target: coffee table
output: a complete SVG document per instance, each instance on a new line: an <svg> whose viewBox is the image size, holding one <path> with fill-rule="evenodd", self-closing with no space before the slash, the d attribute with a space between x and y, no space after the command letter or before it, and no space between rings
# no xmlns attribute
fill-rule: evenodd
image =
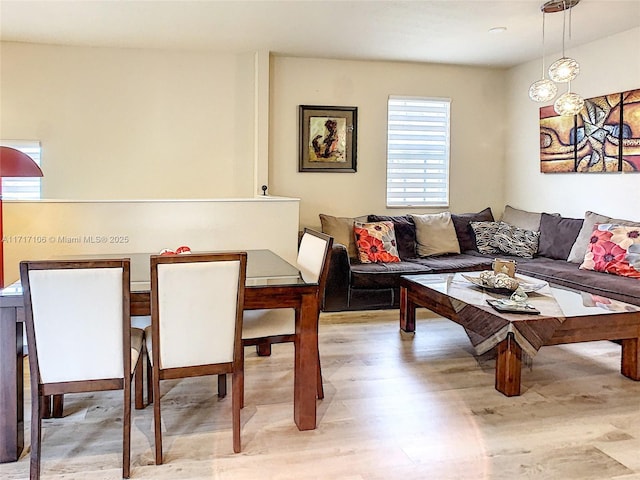
<svg viewBox="0 0 640 480"><path fill-rule="evenodd" d="M463 326L478 356L496 347L495 389L507 396L520 396L521 380L521 369L523 356L534 357L542 346L601 340L617 340L622 344L621 373L632 380L640 380L640 307L589 293L549 284L529 295L528 302L541 312L537 315L496 312L486 300L508 297L474 285L462 276L478 276L479 272L461 272L463 273L409 275L400 277L400 329L406 332L415 332L415 317L416 307L424 307ZM532 283L541 283L538 279L517 275L518 279Z"/></svg>

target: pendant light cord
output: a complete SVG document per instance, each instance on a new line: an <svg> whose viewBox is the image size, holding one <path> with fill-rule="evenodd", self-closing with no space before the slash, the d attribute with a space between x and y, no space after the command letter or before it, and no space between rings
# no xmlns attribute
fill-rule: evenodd
<svg viewBox="0 0 640 480"><path fill-rule="evenodd" d="M546 74L545 67L545 19L546 13L543 9L542 30L542 73L541 78L544 79Z"/></svg>

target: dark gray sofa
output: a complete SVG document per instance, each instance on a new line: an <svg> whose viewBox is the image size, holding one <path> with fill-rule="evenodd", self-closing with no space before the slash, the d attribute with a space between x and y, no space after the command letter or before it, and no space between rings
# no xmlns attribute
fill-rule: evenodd
<svg viewBox="0 0 640 480"><path fill-rule="evenodd" d="M493 216L489 209L473 214L452 215L462 253L419 258L411 248L411 241L415 242L415 231L412 238L410 216L387 217L369 215L368 221L392 220L396 227L401 263L360 263L356 258L350 257L347 246L340 243L334 243L326 285L323 311L327 312L399 308L399 280L402 275L429 273L443 273L490 270L494 258L514 259L517 263L517 272L556 284L640 306L640 279L626 277L588 270L579 269L580 263L566 261L577 237L587 235L583 241L588 242L588 231L595 221L601 222L613 219L588 212L586 217L591 223L587 226L585 219L564 219L558 215L540 214L540 250L534 258L524 258L505 255L489 255L478 252L470 221L493 221ZM637 223L624 220L614 220L637 227Z"/></svg>

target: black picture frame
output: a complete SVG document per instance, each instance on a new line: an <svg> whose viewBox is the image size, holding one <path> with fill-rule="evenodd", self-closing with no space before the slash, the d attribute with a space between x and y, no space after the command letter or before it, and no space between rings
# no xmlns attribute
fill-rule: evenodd
<svg viewBox="0 0 640 480"><path fill-rule="evenodd" d="M331 106L299 105L299 172L344 172L355 173L357 169L357 107L345 106Z"/></svg>

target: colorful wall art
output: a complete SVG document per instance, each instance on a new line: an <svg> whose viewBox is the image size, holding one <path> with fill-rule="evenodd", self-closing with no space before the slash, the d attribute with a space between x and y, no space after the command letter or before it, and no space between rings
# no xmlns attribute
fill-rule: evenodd
<svg viewBox="0 0 640 480"><path fill-rule="evenodd" d="M584 107L577 116L560 116L553 110L553 106L540 107L540 171L544 173L575 172L640 172L640 89L586 99Z"/></svg>

